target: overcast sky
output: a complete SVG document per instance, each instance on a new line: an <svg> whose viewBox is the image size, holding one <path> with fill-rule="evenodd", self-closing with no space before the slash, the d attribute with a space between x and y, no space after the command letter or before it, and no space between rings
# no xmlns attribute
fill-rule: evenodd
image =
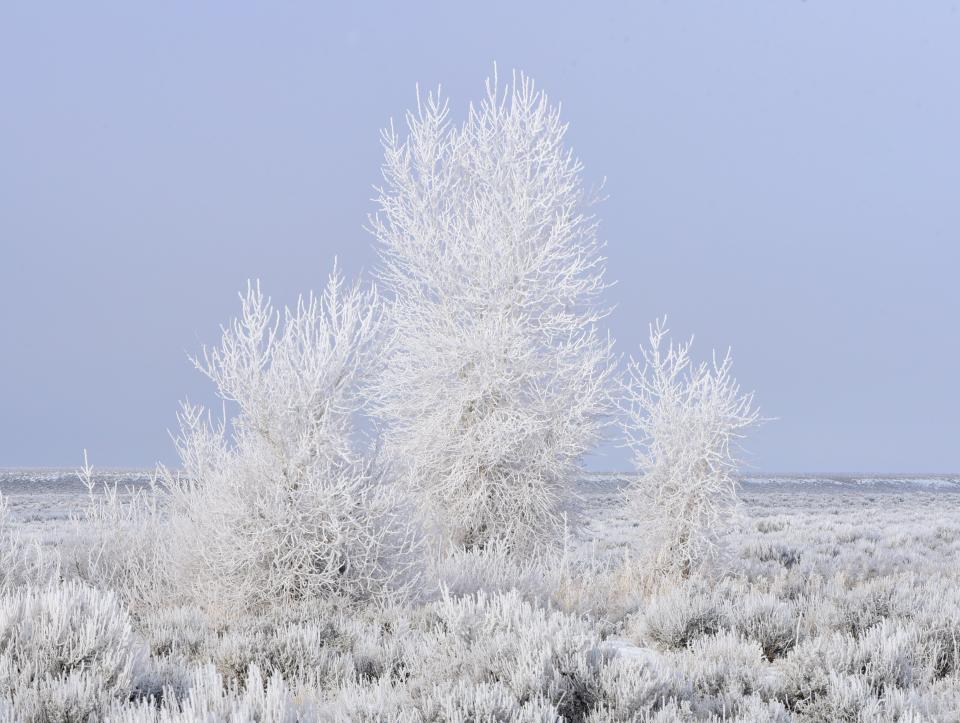
<svg viewBox="0 0 960 723"><path fill-rule="evenodd" d="M0 466L76 465L84 447L101 466L146 466L175 459L169 438L178 399L209 400L211 392L185 355L217 340L218 327L238 309L236 292L253 277L281 303L321 286L336 254L349 273L369 273L376 257L362 228L380 167L379 128L414 101L414 85L444 84L460 117L493 66L524 69L563 106L573 144L591 183L606 177L609 199L599 209L617 310L608 322L623 354L636 350L650 319L667 312L678 335L696 334L698 352L733 345L737 376L774 418L748 442L757 470L881 472L960 470L960 11L953 2L756 2L505 3L336 3L194 3L4 2L0 16ZM623 450L611 449L593 467L624 468Z"/></svg>

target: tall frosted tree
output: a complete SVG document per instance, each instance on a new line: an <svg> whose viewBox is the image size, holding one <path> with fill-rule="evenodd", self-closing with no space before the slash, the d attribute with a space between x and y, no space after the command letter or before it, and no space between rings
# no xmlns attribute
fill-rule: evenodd
<svg viewBox="0 0 960 723"><path fill-rule="evenodd" d="M597 329L603 315L604 259L581 176L582 166L563 142L567 127L557 107L523 74L501 89L494 73L480 105L470 105L465 121L454 125L441 92L417 99L416 111L407 113L404 138L391 126L382 133L385 156L377 212L369 221L381 253L380 283L392 299L386 318L392 332L379 382L380 413L386 424L387 449L445 540L468 547L482 547L495 538L516 548L554 539L560 525L562 503L586 453L596 441L609 408L608 384L612 370L611 341Z"/></svg>

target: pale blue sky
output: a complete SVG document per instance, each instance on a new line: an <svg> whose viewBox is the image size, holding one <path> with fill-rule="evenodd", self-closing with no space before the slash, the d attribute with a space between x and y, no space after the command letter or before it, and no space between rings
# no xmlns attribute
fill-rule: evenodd
<svg viewBox="0 0 960 723"><path fill-rule="evenodd" d="M623 353L635 350L650 319L667 311L678 334L696 333L699 351L732 344L739 380L757 391L764 413L781 418L756 433L749 445L757 469L800 471L960 471L960 250L960 10L955 2L756 2L531 3L390 3L324 10L321 3L84 3L4 2L0 12L0 465L76 465L85 446L98 465L146 465L173 458L169 437L178 398L209 399L208 386L186 361L237 309L236 291L253 276L280 302L321 284L336 253L351 274L374 266L371 239L361 230L379 168L378 128L412 104L414 84L444 84L460 114L493 65L527 70L564 107L572 141L592 182L606 176L609 199L601 208L616 310L609 323ZM615 449L595 467L623 467L625 455Z"/></svg>

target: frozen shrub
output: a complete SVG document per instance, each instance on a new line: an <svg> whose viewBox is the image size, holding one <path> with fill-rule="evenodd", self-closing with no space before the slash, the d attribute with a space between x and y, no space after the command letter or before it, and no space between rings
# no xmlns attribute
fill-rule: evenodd
<svg viewBox="0 0 960 723"><path fill-rule="evenodd" d="M199 608L192 606L159 607L140 620L140 628L149 644L151 654L157 657L175 657L187 660L196 660L208 653L215 636L215 631L211 629L210 622Z"/></svg>
<svg viewBox="0 0 960 723"><path fill-rule="evenodd" d="M781 673L780 698L792 709L801 710L812 702L825 696L831 685L830 671L845 673L853 669L857 655L856 642L851 636L835 633L828 636L817 636L802 641L783 658L776 663L776 668Z"/></svg>
<svg viewBox="0 0 960 723"><path fill-rule="evenodd" d="M469 723L473 721L509 721L519 723L559 723L564 720L555 707L538 694L529 699L519 699L516 693L501 682L486 682L472 683L461 680L436 684L425 697L422 707L425 720L449 721L459 723Z"/></svg>
<svg viewBox="0 0 960 723"><path fill-rule="evenodd" d="M663 707L648 717L642 717L639 719L645 723L682 723L700 718L692 709L690 701L685 700L681 701L671 700Z"/></svg>
<svg viewBox="0 0 960 723"><path fill-rule="evenodd" d="M43 584L58 577L61 563L59 551L48 552L38 544L29 544L24 541L12 517L8 499L0 492L0 593L7 592L25 584Z"/></svg>
<svg viewBox="0 0 960 723"><path fill-rule="evenodd" d="M758 693L768 693L769 684L766 666L760 646L756 642L744 640L735 634L726 631L718 634L699 638L691 642L688 648L680 654L677 663L685 678L690 681L696 695L695 709L719 715L726 711L735 710L742 698Z"/></svg>
<svg viewBox="0 0 960 723"><path fill-rule="evenodd" d="M734 444L760 419L751 394L743 394L731 374L732 358L729 352L720 360L714 354L713 363L692 364L688 352L693 341L663 348L667 332L664 320L650 326L649 347L642 349L641 360L631 359L625 389L628 408L627 431L639 477L627 492L634 508L645 529L645 535L656 543L648 552L651 571L667 577L688 577L693 569L714 546L719 526L728 518L737 500L737 458Z"/></svg>
<svg viewBox="0 0 960 723"><path fill-rule="evenodd" d="M180 580L190 597L227 615L242 610L284 606L309 597L338 595L353 599L376 597L409 583L414 564L415 532L393 486L388 484L355 447L353 418L361 406L360 385L373 356L380 308L374 293L346 287L335 268L320 299L312 296L279 314L255 286L242 297L242 315L224 330L220 346L196 360L197 366L214 382L221 398L236 410L227 433L227 425L212 426L200 409L185 403L180 417L181 435L178 444L184 475L166 472L164 480L171 494L172 553Z"/></svg>
<svg viewBox="0 0 960 723"><path fill-rule="evenodd" d="M408 656L408 673L420 679L430 681L461 679L470 682L498 681L506 686L519 701L541 697L569 719L584 715L596 702L595 669L599 640L586 621L561 612L537 607L521 598L516 592L488 595L482 593L457 600L447 595L430 607L434 622L429 633Z"/></svg>
<svg viewBox="0 0 960 723"><path fill-rule="evenodd" d="M557 562L550 549L522 556L514 555L508 542L503 540L493 540L482 548L452 548L442 552L437 561L435 572L438 584L455 597L472 594L483 591L487 594L515 590L532 597L546 597L559 583L559 574L556 570Z"/></svg>
<svg viewBox="0 0 960 723"><path fill-rule="evenodd" d="M869 628L859 639L850 634L836 633L803 641L778 664L781 673L781 697L793 710L811 716L819 715L832 720L861 720L852 716L857 711L866 711L869 705L879 711L879 702L893 690L907 690L918 684L927 684L935 677L930 658L926 654L920 631L911 623L894 623L886 620Z"/></svg>
<svg viewBox="0 0 960 723"><path fill-rule="evenodd" d="M731 718L738 723L791 723L794 719L780 701L768 700L758 694L753 694L742 699L738 704Z"/></svg>
<svg viewBox="0 0 960 723"><path fill-rule="evenodd" d="M451 124L445 99L431 95L417 103L417 113L407 113L407 137L402 140L392 126L384 132L383 186L369 227L379 242L383 265L379 279L392 296L388 317L392 333L379 390L379 410L388 430L388 449L443 539L464 547L483 547L495 539L507 539L514 548L558 539L561 529L561 506L585 454L596 441L610 408L608 382L613 370L610 340L599 333L604 263L579 164L563 143L566 128L558 109L523 75L505 89L488 80L486 96L459 127Z"/></svg>
<svg viewBox="0 0 960 723"><path fill-rule="evenodd" d="M149 658L138 676L137 683L134 693L131 697L131 701L161 701L164 697L179 699L187 695L193 683L193 673L194 667L181 658L168 657Z"/></svg>
<svg viewBox="0 0 960 723"><path fill-rule="evenodd" d="M935 682L929 686L904 690L888 690L883 693L882 702L886 720L908 723L917 723L929 721L945 721L954 720L960 708L960 687L956 678L947 678Z"/></svg>
<svg viewBox="0 0 960 723"><path fill-rule="evenodd" d="M831 624L836 629L847 632L855 636L861 636L872 627L888 619L899 617L910 612L912 606L911 581L903 578L879 578L861 583L850 589L846 589L841 581L835 580L827 591L832 603Z"/></svg>
<svg viewBox="0 0 960 723"><path fill-rule="evenodd" d="M698 638L716 633L723 627L723 616L719 604L710 593L699 590L688 584L676 588L652 599L645 609L627 620L627 631L634 639L648 641L670 650L680 650Z"/></svg>
<svg viewBox="0 0 960 723"><path fill-rule="evenodd" d="M598 683L602 702L591 716L590 721L629 721L640 720L676 700L693 698L693 689L689 682L674 669L656 660L634 658L616 655L598 672Z"/></svg>
<svg viewBox="0 0 960 723"><path fill-rule="evenodd" d="M77 474L87 491L87 503L84 509L73 517L79 532L64 565L85 582L95 587L112 590L118 594L126 607L136 616L168 603L171 590L169 579L170 568L166 553L168 527L161 509L160 495L153 478L149 490L119 490L117 482L103 481L98 492L93 469L84 450L84 464Z"/></svg>
<svg viewBox="0 0 960 723"><path fill-rule="evenodd" d="M737 723L785 723L794 720L779 703L766 701L757 696L750 696L737 702L719 714L712 714L699 708L690 701L670 701L665 707L650 715L641 716L630 720L645 723L687 723L691 721L707 721L711 723L727 723L733 721Z"/></svg>
<svg viewBox="0 0 960 723"><path fill-rule="evenodd" d="M382 723L386 721L401 723L423 723L424 719L420 712L408 686L385 679L373 681L347 682L337 690L335 696L320 707L320 720L338 723Z"/></svg>
<svg viewBox="0 0 960 723"><path fill-rule="evenodd" d="M329 686L329 680L338 681L353 675L360 677L378 677L381 672L376 666L368 664L358 671L352 664L349 668L340 661L349 658L350 646L348 641L342 639L340 631L333 625L327 622L316 622L286 625L265 636L265 645L262 652L264 669L278 671L288 679L316 679L318 672L323 676L318 678Z"/></svg>
<svg viewBox="0 0 960 723"><path fill-rule="evenodd" d="M745 548L744 554L752 557L761 562L771 562L789 569L799 564L802 558L802 553L799 548L786 544L766 541L759 541Z"/></svg>
<svg viewBox="0 0 960 723"><path fill-rule="evenodd" d="M22 563L22 544L10 518L9 505L7 498L0 492L0 591L6 590L14 585Z"/></svg>
<svg viewBox="0 0 960 723"><path fill-rule="evenodd" d="M807 719L856 723L882 719L882 705L875 695L868 680L860 674L845 674L830 672L828 676L829 683L823 696L805 703L798 709Z"/></svg>
<svg viewBox="0 0 960 723"><path fill-rule="evenodd" d="M785 654L796 643L798 621L794 606L778 600L770 595L751 592L730 601L725 608L725 614L733 630L745 638L759 643L767 660L771 661Z"/></svg>
<svg viewBox="0 0 960 723"><path fill-rule="evenodd" d="M335 700L326 704L321 710L320 720L341 723L425 723L429 721L446 721L462 723L504 721L515 723L561 723L562 719L554 706L539 696L521 701L509 687L499 682L440 681L436 683L426 682L417 697L412 696L410 687L382 680L371 684L347 684L339 690Z"/></svg>
<svg viewBox="0 0 960 723"><path fill-rule="evenodd" d="M13 530L12 522L10 518L9 501L0 491L0 533L5 535L10 534Z"/></svg>
<svg viewBox="0 0 960 723"><path fill-rule="evenodd" d="M312 706L296 696L278 673L266 678L255 665L251 667L242 683L224 680L210 665L195 670L188 692L182 698L172 694L162 696L162 703L158 708L152 700L133 705L115 706L109 719L118 723L193 723L197 721L249 723L303 723L307 721L319 721Z"/></svg>
<svg viewBox="0 0 960 723"><path fill-rule="evenodd" d="M210 653L210 657L219 672L229 679L243 680L252 666L278 673L287 681L299 680L321 687L333 687L345 680L360 676L350 652L349 642L341 638L340 632L332 623L304 622L276 627L267 625L260 629L244 627L229 631L220 636Z"/></svg>
<svg viewBox="0 0 960 723"><path fill-rule="evenodd" d="M409 655L417 655L416 643L424 637L422 625L425 615L423 608L414 608L403 605L372 605L344 616L339 623L339 645L349 650L355 678L367 681L386 679L406 680L407 676L407 663Z"/></svg>
<svg viewBox="0 0 960 723"><path fill-rule="evenodd" d="M626 616L636 611L642 604L647 580L629 556L618 558L597 558L590 556L575 557L567 561L561 569L557 587L550 598L558 607L566 611L586 615L595 622L598 632L605 635L618 628Z"/></svg>
<svg viewBox="0 0 960 723"><path fill-rule="evenodd" d="M77 723L96 720L115 701L110 693L100 688L98 681L77 669L54 678L47 677L36 680L28 687L17 688L7 694L12 715L7 720L23 723L47 723L51 721L66 723Z"/></svg>
<svg viewBox="0 0 960 723"><path fill-rule="evenodd" d="M782 531L789 525L789 521L782 519L763 519L756 522L755 526L758 531L762 533L770 533Z"/></svg>
<svg viewBox="0 0 960 723"><path fill-rule="evenodd" d="M957 674L960 670L960 618L946 614L930 616L925 616L917 623L920 628L919 639L919 644L922 648L922 654L930 668L933 678L938 679Z"/></svg>
<svg viewBox="0 0 960 723"><path fill-rule="evenodd" d="M99 715L110 701L131 696L144 653L134 638L129 618L112 593L105 593L73 582L39 589L26 587L0 597L0 698L6 697L21 720L45 721L50 720L81 721Z"/></svg>
<svg viewBox="0 0 960 723"><path fill-rule="evenodd" d="M860 670L873 689L879 692L892 688L905 688L911 686L925 672L917 665L922 662L919 657L922 653L918 632L914 625L884 621L868 630L859 641L856 668Z"/></svg>
<svg viewBox="0 0 960 723"><path fill-rule="evenodd" d="M580 720L596 706L598 693L596 677L602 656L595 652L598 642L587 621L527 602L516 592L455 598L447 595L415 612L366 609L344 621L343 633L350 638L350 655L356 665L354 676L341 682L323 710L324 720L496 720L539 721Z"/></svg>
<svg viewBox="0 0 960 723"><path fill-rule="evenodd" d="M280 673L285 681L330 691L350 681L372 681L383 677L400 676L407 644L413 644L413 651L423 631L413 629L412 621L422 618L413 608L385 605L355 606L329 600L244 618L216 628L193 608L176 608L146 619L146 632L156 655L185 664L210 662L226 680L244 680L252 665L261 670Z"/></svg>

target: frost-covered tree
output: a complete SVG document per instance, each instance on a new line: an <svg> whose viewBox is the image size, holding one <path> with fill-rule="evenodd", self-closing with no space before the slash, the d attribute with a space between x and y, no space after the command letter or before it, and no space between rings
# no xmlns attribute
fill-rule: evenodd
<svg viewBox="0 0 960 723"><path fill-rule="evenodd" d="M559 508L582 457L597 439L608 404L608 381L612 370L610 341L596 327L606 311L602 305L604 260L581 177L582 166L563 142L566 129L558 110L527 76L517 75L505 89L488 79L485 98L459 126L450 121L447 101L437 92L417 101L417 110L406 115L407 134L403 139L392 125L382 133L385 156L377 212L369 220L383 259L379 277L393 299L387 315L392 333L379 386L379 411L387 426L388 452L424 507L430 511L443 538L466 547L482 547L493 538L506 539L515 547L554 538L560 527Z"/></svg>
<svg viewBox="0 0 960 723"><path fill-rule="evenodd" d="M737 443L747 429L759 421L759 412L754 406L752 393L744 394L731 374L732 357L729 351L721 359L714 353L712 363L693 364L689 355L692 340L682 343L664 342L668 332L663 319L650 326L649 348L643 348L640 360L630 359L626 384L628 441L640 476L627 491L651 544L651 570L660 575L686 577L713 545L718 528L737 502Z"/></svg>
<svg viewBox="0 0 960 723"><path fill-rule="evenodd" d="M335 268L322 295L300 300L295 308L277 312L256 284L242 298L242 316L223 330L221 344L193 361L215 383L219 396L236 412L230 423L212 424L201 408L185 403L180 413L181 433L177 443L184 474L164 474L171 493L171 520L181 576L195 598L238 612L262 604L279 605L309 596L337 594L356 599L379 594L403 582L410 570L413 535L407 516L400 513L396 491L380 482L371 464L355 449L354 418L361 406L360 384L374 354L381 309L375 292L346 287Z"/></svg>

